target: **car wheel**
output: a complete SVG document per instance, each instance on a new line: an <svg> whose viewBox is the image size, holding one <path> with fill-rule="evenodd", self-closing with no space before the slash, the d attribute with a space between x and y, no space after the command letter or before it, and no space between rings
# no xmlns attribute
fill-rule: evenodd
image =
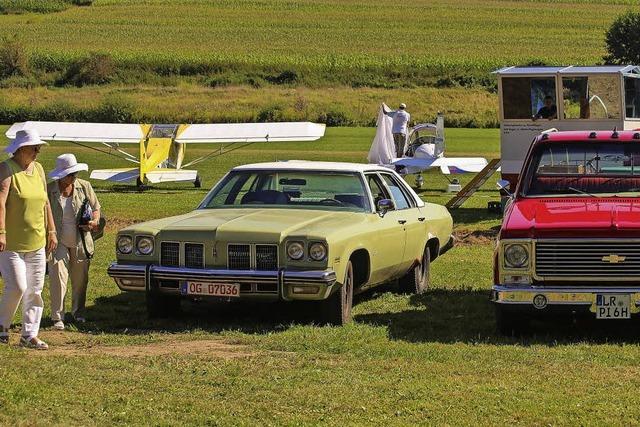
<svg viewBox="0 0 640 427"><path fill-rule="evenodd" d="M427 245L423 252L421 263L412 268L408 273L399 280L399 289L401 293L412 294L420 294L424 292L428 289L430 280L430 249Z"/></svg>
<svg viewBox="0 0 640 427"><path fill-rule="evenodd" d="M180 297L163 295L153 292L147 292L146 297L146 301L148 317L152 319L155 318L166 318L180 313L181 301Z"/></svg>
<svg viewBox="0 0 640 427"><path fill-rule="evenodd" d="M496 328L499 334L506 336L519 336L524 334L528 331L529 323L529 319L524 315L511 311L504 307L498 304L495 305Z"/></svg>
<svg viewBox="0 0 640 427"><path fill-rule="evenodd" d="M322 302L323 313L324 321L328 324L340 326L348 323L351 319L351 314L353 299L353 291L354 275L352 262L350 260L347 265L344 282L338 291L334 292L329 298Z"/></svg>

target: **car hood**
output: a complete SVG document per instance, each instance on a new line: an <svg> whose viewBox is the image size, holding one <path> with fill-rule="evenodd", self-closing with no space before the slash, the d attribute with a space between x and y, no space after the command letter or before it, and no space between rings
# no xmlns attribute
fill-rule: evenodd
<svg viewBox="0 0 640 427"><path fill-rule="evenodd" d="M160 234L162 239L189 239L195 241L214 239L221 241L256 242L280 242L289 236L298 236L312 238L325 238L333 234L339 234L341 230L351 227L366 220L367 215L363 213L319 210L285 209L208 209L197 210L184 215L160 219L139 224L128 228L138 233Z"/></svg>
<svg viewBox="0 0 640 427"><path fill-rule="evenodd" d="M522 237L528 238L549 237L570 237L574 238L585 237L640 237L640 198L603 197L599 198L591 197L571 198L528 198L515 201L507 208L501 231L501 238Z"/></svg>

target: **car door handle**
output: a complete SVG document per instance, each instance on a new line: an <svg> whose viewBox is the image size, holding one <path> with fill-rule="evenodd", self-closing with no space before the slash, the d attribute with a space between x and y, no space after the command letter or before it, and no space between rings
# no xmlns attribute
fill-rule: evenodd
<svg viewBox="0 0 640 427"><path fill-rule="evenodd" d="M423 217L418 217L418 219L421 223L422 222L427 218Z"/></svg>
<svg viewBox="0 0 640 427"><path fill-rule="evenodd" d="M400 224L404 224L408 221L401 219L403 220L398 220L399 225Z"/></svg>

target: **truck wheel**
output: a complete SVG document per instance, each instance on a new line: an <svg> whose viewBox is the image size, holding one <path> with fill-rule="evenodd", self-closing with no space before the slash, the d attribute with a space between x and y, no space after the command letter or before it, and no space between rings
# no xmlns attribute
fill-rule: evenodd
<svg viewBox="0 0 640 427"><path fill-rule="evenodd" d="M155 292L147 292L146 297L147 314L150 319L159 318L167 318L179 314L181 305L181 299L177 296L172 296L162 295Z"/></svg>
<svg viewBox="0 0 640 427"><path fill-rule="evenodd" d="M351 320L351 314L353 298L353 288L354 276L352 263L350 260L347 265L344 282L338 291L334 292L329 298L322 302L323 319L325 323L332 325L341 326L347 323Z"/></svg>
<svg viewBox="0 0 640 427"><path fill-rule="evenodd" d="M406 275L399 279L399 289L401 293L410 294L420 294L426 291L429 285L430 279L430 249L427 244L424 250L422 257L421 263L412 268Z"/></svg>
<svg viewBox="0 0 640 427"><path fill-rule="evenodd" d="M507 310L499 304L495 304L496 328L498 333L504 336L519 336L524 334L528 331L529 323L529 319L524 315Z"/></svg>

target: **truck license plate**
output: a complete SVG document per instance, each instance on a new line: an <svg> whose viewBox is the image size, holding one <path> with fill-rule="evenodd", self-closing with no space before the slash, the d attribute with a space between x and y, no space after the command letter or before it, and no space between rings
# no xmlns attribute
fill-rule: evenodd
<svg viewBox="0 0 640 427"><path fill-rule="evenodd" d="M230 297L240 297L240 284L213 283L213 282L190 282L182 282L181 287L181 295L188 295L211 296Z"/></svg>
<svg viewBox="0 0 640 427"><path fill-rule="evenodd" d="M630 319L630 295L618 294L596 294L596 319Z"/></svg>

